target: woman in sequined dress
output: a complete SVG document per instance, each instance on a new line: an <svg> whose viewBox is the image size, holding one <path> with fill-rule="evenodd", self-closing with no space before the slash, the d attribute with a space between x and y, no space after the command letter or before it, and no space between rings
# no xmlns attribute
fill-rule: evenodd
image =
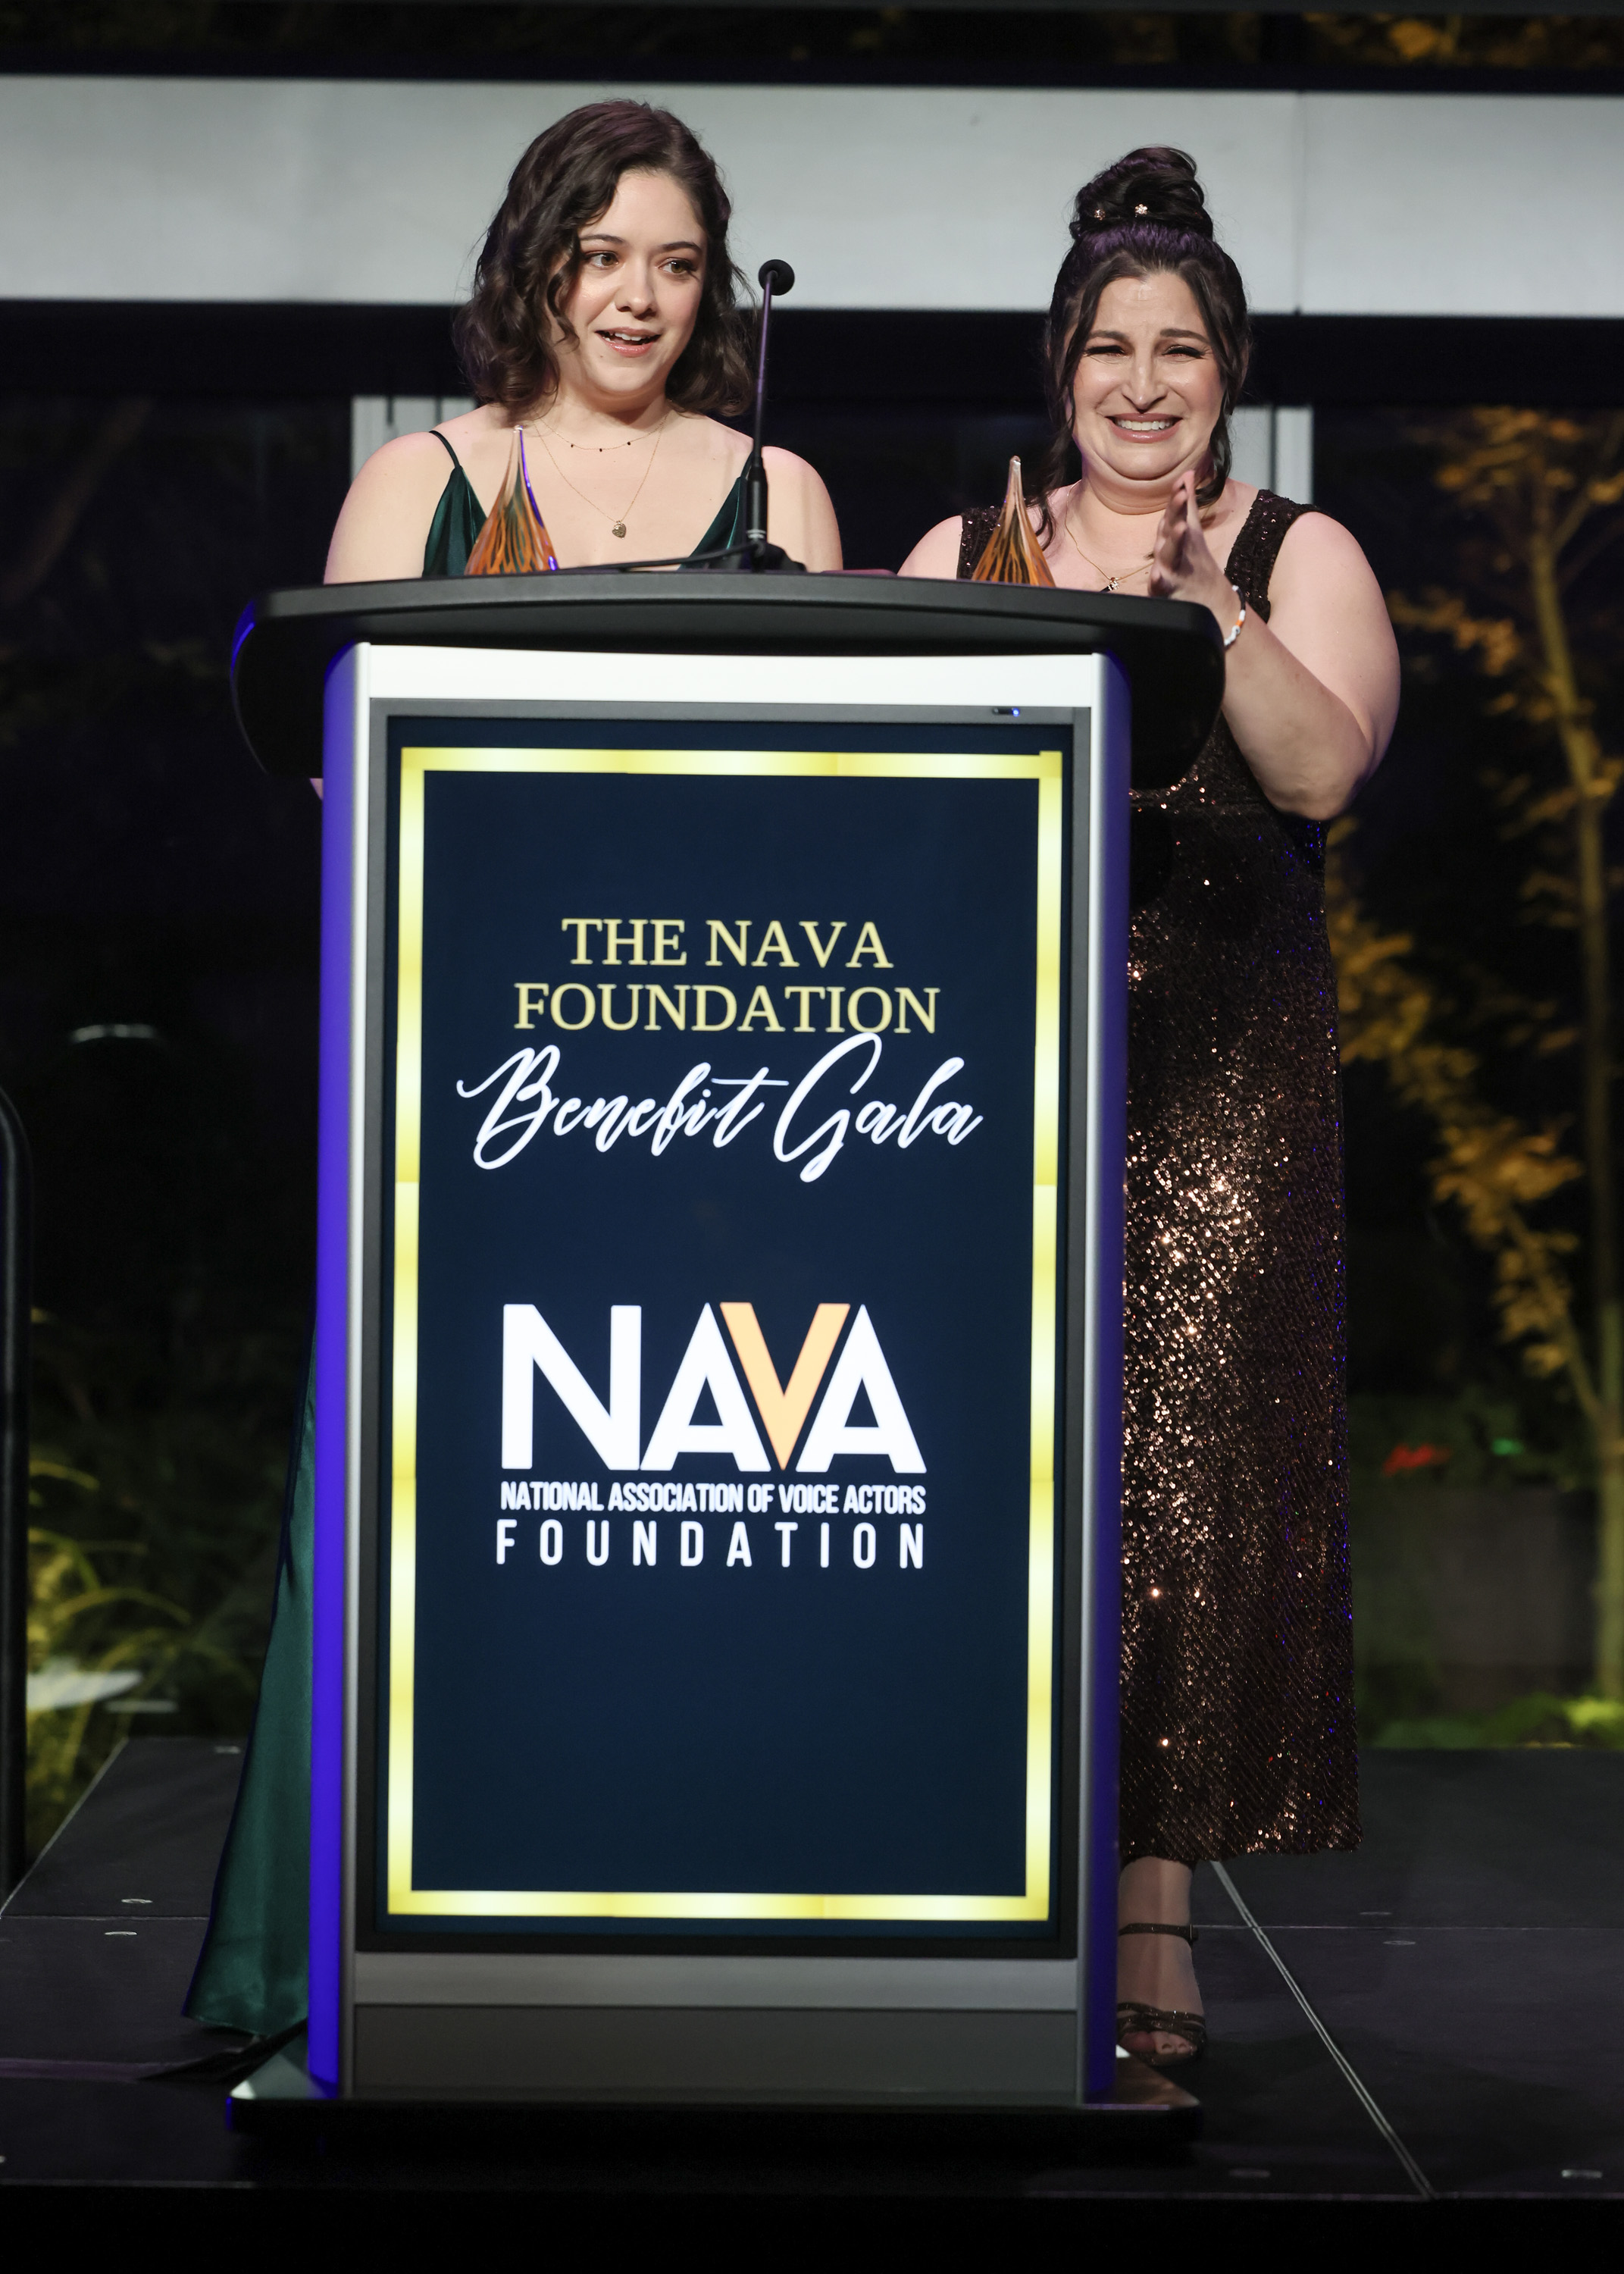
<svg viewBox="0 0 1624 2274"><path fill-rule="evenodd" d="M1359 1839L1345 1507L1341 1156L1335 991L1320 883L1322 832L1380 761L1397 712L1397 654L1379 589L1355 539L1329 518L1230 478L1227 421L1244 380L1249 335L1242 280L1215 241L1192 161L1177 150L1140 149L1079 191L1045 340L1056 441L1027 510L1056 584L1175 597L1208 606L1229 645L1223 712L1192 770L1172 791L1135 796L1135 912L1131 945L1123 1615L1119 2029L1127 2049L1164 2064L1199 2052L1205 2038L1188 1924L1192 1867L1203 1857L1350 1848ZM938 525L915 547L903 574L969 576L999 518L992 507Z"/></svg>

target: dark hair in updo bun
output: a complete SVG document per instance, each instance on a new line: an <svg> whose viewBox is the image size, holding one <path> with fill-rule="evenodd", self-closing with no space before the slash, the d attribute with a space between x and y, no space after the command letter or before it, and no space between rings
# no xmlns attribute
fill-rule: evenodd
<svg viewBox="0 0 1624 2274"><path fill-rule="evenodd" d="M1231 467L1229 421L1245 380L1252 339L1244 285L1236 264L1217 243L1192 158L1175 147L1150 147L1134 150L1093 178L1077 193L1071 226L1073 245L1056 277L1043 338L1044 376L1054 437L1036 475L1043 504L1043 534L1050 528L1047 496L1069 478L1072 453L1072 391L1079 364L1105 287L1119 279L1169 272L1184 278L1196 300L1223 381L1222 407L1211 440L1207 476L1196 491L1199 504L1210 505L1221 495Z"/></svg>

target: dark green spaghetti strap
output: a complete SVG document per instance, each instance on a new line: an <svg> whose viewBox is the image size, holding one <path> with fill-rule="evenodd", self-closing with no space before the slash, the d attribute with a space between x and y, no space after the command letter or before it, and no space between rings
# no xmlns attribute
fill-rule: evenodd
<svg viewBox="0 0 1624 2274"><path fill-rule="evenodd" d="M486 516L449 440L436 429L431 429L451 459L452 470L436 508L425 545L423 570L424 578L446 578L462 576Z"/></svg>
<svg viewBox="0 0 1624 2274"><path fill-rule="evenodd" d="M743 499L743 477L741 473L728 493L711 523L693 549L695 554L724 548L742 541Z"/></svg>

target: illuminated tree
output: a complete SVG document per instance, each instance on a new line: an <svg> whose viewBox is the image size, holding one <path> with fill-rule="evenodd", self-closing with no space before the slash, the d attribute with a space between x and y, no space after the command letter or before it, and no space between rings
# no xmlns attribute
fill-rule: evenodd
<svg viewBox="0 0 1624 2274"><path fill-rule="evenodd" d="M1624 57L1624 26L1616 18L1577 11L1569 16L1457 14L1438 15L1308 13L1303 19L1314 59L1379 66L1452 68L1472 67L1508 71L1615 67Z"/></svg>
<svg viewBox="0 0 1624 2274"><path fill-rule="evenodd" d="M1382 1062L1399 1097L1429 1117L1440 1145L1431 1168L1434 1195L1458 1207L1472 1240L1495 1257L1495 1300L1504 1337L1521 1344L1530 1372L1565 1376L1583 1421L1598 1496L1596 1685L1606 1698L1624 1698L1624 1330L1613 1106L1616 1060L1610 960L1612 897L1623 877L1607 865L1607 820L1624 765L1604 744L1594 697L1603 674L1573 636L1575 599L1597 588L1603 552L1624 532L1624 414L1586 419L1514 409L1479 409L1427 431L1438 485L1462 508L1462 589L1389 596L1393 618L1421 659L1440 644L1468 660L1490 687L1485 711L1515 729L1516 764L1482 769L1505 839L1525 842L1530 856L1515 917L1573 936L1579 1020L1564 1028L1550 1005L1537 1006L1535 1046L1545 1056L1574 1052L1576 1153L1564 1149L1561 1123L1538 1127L1491 1102L1481 1054L1452 1044L1442 991L1422 973L1410 934L1385 934L1361 910L1333 846L1328 908L1339 971L1344 1058ZM1584 1236L1537 1220L1541 1205L1563 1186L1583 1182ZM1527 1035L1530 1005L1515 1006Z"/></svg>

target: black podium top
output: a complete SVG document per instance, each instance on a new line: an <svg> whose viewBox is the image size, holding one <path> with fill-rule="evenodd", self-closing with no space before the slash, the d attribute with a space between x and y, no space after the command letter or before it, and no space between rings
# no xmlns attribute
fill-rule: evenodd
<svg viewBox="0 0 1624 2274"><path fill-rule="evenodd" d="M1192 764L1216 715L1224 688L1224 652L1211 612L1195 604L1049 588L835 574L721 577L579 569L536 576L344 584L269 593L249 606L237 630L231 674L237 715L251 749L270 773L314 776L321 772L323 689L327 665L350 644L726 653L753 650L797 654L1110 653L1132 683L1133 782L1140 789L1174 783Z"/></svg>

